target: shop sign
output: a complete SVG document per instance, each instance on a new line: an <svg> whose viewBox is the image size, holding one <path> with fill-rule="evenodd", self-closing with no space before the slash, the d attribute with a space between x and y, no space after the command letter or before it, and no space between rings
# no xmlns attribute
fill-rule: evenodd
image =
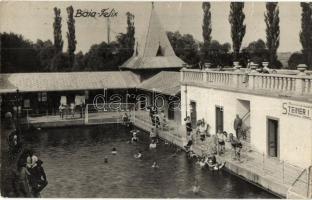
<svg viewBox="0 0 312 200"><path fill-rule="evenodd" d="M307 119L312 120L312 105L306 105L297 103L285 102L282 105L282 114L290 116L292 116Z"/></svg>

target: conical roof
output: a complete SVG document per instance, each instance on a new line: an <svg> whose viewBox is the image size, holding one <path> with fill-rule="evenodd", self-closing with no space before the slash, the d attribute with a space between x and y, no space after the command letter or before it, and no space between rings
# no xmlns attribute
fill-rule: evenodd
<svg viewBox="0 0 312 200"><path fill-rule="evenodd" d="M136 39L134 50L134 55L121 66L121 68L136 69L173 68L181 68L184 63L181 59L176 56L167 36L167 35L163 28L156 11L152 6L151 14L149 20L147 31L143 35L141 39Z"/></svg>

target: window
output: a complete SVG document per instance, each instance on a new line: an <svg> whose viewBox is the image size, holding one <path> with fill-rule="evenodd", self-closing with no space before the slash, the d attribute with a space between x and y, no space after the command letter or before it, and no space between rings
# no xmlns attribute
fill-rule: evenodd
<svg viewBox="0 0 312 200"><path fill-rule="evenodd" d="M38 94L38 101L41 102L46 102L47 100L47 92L41 92L39 93Z"/></svg>
<svg viewBox="0 0 312 200"><path fill-rule="evenodd" d="M164 56L162 47L159 45L156 56Z"/></svg>

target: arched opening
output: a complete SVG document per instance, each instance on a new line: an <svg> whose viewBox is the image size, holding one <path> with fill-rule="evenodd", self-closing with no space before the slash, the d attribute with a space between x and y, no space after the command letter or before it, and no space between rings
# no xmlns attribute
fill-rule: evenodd
<svg viewBox="0 0 312 200"><path fill-rule="evenodd" d="M164 53L162 47L159 45L156 56L164 56Z"/></svg>

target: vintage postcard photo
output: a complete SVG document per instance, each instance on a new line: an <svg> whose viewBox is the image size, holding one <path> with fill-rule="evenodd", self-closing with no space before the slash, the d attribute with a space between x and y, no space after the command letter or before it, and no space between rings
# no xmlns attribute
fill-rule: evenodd
<svg viewBox="0 0 312 200"><path fill-rule="evenodd" d="M0 2L0 69L1 197L18 198L162 198L205 199L295 198L310 199L312 195L312 2L222 1L154 1L13 1L5 0Z"/></svg>

